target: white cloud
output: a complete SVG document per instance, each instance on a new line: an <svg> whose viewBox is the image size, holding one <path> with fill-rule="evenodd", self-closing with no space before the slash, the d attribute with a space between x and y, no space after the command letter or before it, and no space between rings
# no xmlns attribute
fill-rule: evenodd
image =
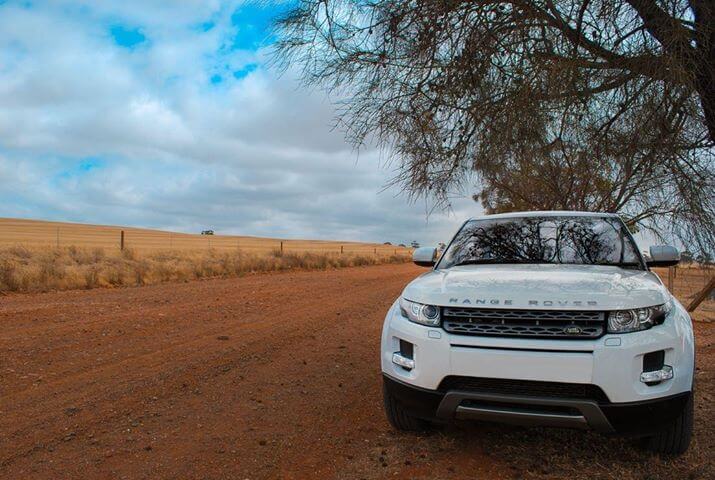
<svg viewBox="0 0 715 480"><path fill-rule="evenodd" d="M445 241L465 216L479 214L479 207L470 200L457 201L455 215L433 214L427 224L425 205L409 205L394 189L379 193L390 177L375 151L365 150L358 158L345 143L341 133L332 129L334 109L324 95L300 88L289 74L282 78L262 67L262 53L249 50L226 51L227 40L241 32L231 21L236 2L139 2L131 1L50 2L27 9L9 2L0 7L0 215L160 227L193 232L210 226L220 232L310 238L334 238L382 241ZM117 23L140 29L147 41L128 49L116 44L108 29ZM233 78L232 73L254 63L260 66L241 78ZM214 26L204 32L200 25L211 20ZM216 86L210 82L215 74L223 79Z"/></svg>

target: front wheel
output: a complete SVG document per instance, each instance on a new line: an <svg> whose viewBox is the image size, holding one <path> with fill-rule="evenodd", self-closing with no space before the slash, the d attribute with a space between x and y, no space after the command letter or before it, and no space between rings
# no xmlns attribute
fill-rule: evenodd
<svg viewBox="0 0 715 480"><path fill-rule="evenodd" d="M648 450L658 453L668 455L681 455L687 450L690 444L692 436L694 417L694 391L690 396L680 415L667 427L655 435L647 439L647 445Z"/></svg>
<svg viewBox="0 0 715 480"><path fill-rule="evenodd" d="M383 387L383 392L384 408L389 422L396 430L411 432L419 432L428 430L430 426L429 422L419 418L410 415L396 399Z"/></svg>

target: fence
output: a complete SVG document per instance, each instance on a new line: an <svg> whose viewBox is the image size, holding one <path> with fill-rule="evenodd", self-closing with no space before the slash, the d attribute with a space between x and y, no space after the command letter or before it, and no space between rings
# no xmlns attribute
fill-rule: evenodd
<svg viewBox="0 0 715 480"><path fill-rule="evenodd" d="M243 236L187 234L144 229L48 222L13 219L0 219L0 247L20 245L28 247L60 247L75 246L89 248L119 249L123 247L140 251L155 250L200 250L205 249L228 250L238 250L256 254L265 254L277 250L285 252L299 252L372 255L411 255L411 248L390 245L350 242L310 240L288 240ZM715 268L695 265L680 265L673 270L673 293L684 303L704 287L715 273ZM667 268L656 268L656 272L667 284L669 273Z"/></svg>
<svg viewBox="0 0 715 480"><path fill-rule="evenodd" d="M0 247L4 247L20 245L28 247L60 247L75 246L79 247L113 249L129 248L140 251L153 250L200 250L205 249L228 250L240 250L248 253L263 254L278 250L285 252L299 252L374 255L411 255L411 249L398 246L345 241L297 240L286 240L244 236L187 234L144 229L47 222L11 219L0 219Z"/></svg>
<svg viewBox="0 0 715 480"><path fill-rule="evenodd" d="M685 264L670 268L656 268L654 270L660 277L665 284L668 285L672 293L678 298L681 303L687 307L698 292L702 291L708 284L713 276L715 276L715 267L706 265L702 266L695 264L689 265Z"/></svg>

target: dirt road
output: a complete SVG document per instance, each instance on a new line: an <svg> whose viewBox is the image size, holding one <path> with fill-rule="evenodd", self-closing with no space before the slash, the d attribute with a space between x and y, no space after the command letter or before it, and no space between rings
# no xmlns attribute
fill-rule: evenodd
<svg viewBox="0 0 715 480"><path fill-rule="evenodd" d="M698 323L698 422L695 445L685 457L673 461L652 457L632 447L630 441L568 431L480 425L456 426L423 437L392 432L382 413L378 351L382 316L405 283L422 270L410 265L264 275L137 288L0 296L0 479L61 478L237 478L481 478L714 478L715 375L713 323Z"/></svg>

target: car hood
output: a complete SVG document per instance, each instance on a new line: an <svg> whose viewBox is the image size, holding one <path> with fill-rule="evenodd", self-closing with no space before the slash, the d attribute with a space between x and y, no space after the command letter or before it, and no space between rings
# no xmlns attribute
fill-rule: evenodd
<svg viewBox="0 0 715 480"><path fill-rule="evenodd" d="M403 291L404 298L416 302L444 306L453 305L496 308L559 309L580 310L613 310L646 307L665 303L669 298L669 294L655 273L641 270L632 270L611 266L571 265L541 265L469 265L430 271L413 280Z"/></svg>

